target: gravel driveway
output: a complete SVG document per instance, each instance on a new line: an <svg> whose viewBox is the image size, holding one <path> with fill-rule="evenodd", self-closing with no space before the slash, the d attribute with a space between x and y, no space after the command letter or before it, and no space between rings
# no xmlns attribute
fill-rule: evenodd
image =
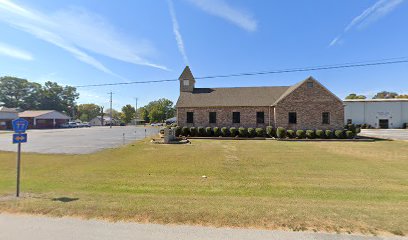
<svg viewBox="0 0 408 240"><path fill-rule="evenodd" d="M113 240L111 239L120 240L130 239L139 240L199 240L203 239L220 240L289 240L293 239L300 240L396 240L408 239L401 237L384 237L364 236L345 234L336 234L305 232L273 231L249 229L214 228L210 227L149 224L125 223L122 222L114 223L96 220L84 220L73 218L54 218L35 216L0 214L0 239L15 240L27 239L34 240Z"/></svg>
<svg viewBox="0 0 408 240"><path fill-rule="evenodd" d="M65 154L87 154L99 151L108 148L116 147L145 137L157 134L160 128L156 127L146 127L148 128L131 126L114 126L113 128L105 127L78 128L68 129L28 130L28 142L22 144L22 151L25 152ZM12 143L12 133L8 132L9 133L0 134L0 150L7 151L16 151L17 146Z"/></svg>

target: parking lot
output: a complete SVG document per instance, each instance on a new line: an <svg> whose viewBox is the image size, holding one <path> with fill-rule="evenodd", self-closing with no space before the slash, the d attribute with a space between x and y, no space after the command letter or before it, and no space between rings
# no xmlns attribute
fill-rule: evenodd
<svg viewBox="0 0 408 240"><path fill-rule="evenodd" d="M408 129L362 129L360 134L358 135L362 136L380 138L384 139L397 140L408 140Z"/></svg>
<svg viewBox="0 0 408 240"><path fill-rule="evenodd" d="M146 127L148 128L131 126L114 126L112 129L108 127L75 128L65 129L30 130L27 131L28 135L28 142L22 144L22 151L25 152L65 154L86 154L96 152L107 148L111 148L126 144L136 140L142 139L146 136L151 136L156 134L160 131L158 127ZM12 143L12 132L3 133L0 136L0 150L5 151L16 151L17 145Z"/></svg>

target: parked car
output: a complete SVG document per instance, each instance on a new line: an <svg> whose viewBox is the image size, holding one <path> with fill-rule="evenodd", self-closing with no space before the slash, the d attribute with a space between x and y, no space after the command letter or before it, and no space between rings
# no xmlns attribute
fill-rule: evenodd
<svg viewBox="0 0 408 240"><path fill-rule="evenodd" d="M152 123L149 125L154 126L163 126L163 123Z"/></svg>
<svg viewBox="0 0 408 240"><path fill-rule="evenodd" d="M88 122L83 122L79 124L78 123L79 127L91 127L90 123Z"/></svg>
<svg viewBox="0 0 408 240"><path fill-rule="evenodd" d="M69 129L70 128L78 128L78 124L75 122L68 122Z"/></svg>

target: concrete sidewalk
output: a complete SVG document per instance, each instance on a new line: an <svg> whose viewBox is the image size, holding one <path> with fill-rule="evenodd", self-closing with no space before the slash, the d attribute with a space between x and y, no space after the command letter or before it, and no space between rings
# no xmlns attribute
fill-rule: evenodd
<svg viewBox="0 0 408 240"><path fill-rule="evenodd" d="M37 240L113 240L123 240L127 239L144 240L210 240L248 240L252 239L261 240L288 240L292 239L303 240L387 240L397 240L408 239L403 237L384 237L364 236L344 234L338 234L303 232L270 231L266 230L246 229L215 228L211 227L190 226L126 223L122 222L114 223L96 220L85 220L74 218L54 218L39 216L20 215L0 214L0 239L9 240L20 240L24 239Z"/></svg>

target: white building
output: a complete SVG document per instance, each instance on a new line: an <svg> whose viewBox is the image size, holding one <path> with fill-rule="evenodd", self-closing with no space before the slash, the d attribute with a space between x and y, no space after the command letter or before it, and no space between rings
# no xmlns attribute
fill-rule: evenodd
<svg viewBox="0 0 408 240"><path fill-rule="evenodd" d="M90 120L89 122L91 126L100 126L104 125L105 126L110 125L111 121L111 118L108 116L104 116L102 122L102 118L101 115ZM115 119L112 120L112 125L118 125L119 123L119 121Z"/></svg>
<svg viewBox="0 0 408 240"><path fill-rule="evenodd" d="M345 108L345 123L362 124L369 124L375 128L403 128L404 123L408 123L408 99L353 99L351 100L344 100Z"/></svg>

